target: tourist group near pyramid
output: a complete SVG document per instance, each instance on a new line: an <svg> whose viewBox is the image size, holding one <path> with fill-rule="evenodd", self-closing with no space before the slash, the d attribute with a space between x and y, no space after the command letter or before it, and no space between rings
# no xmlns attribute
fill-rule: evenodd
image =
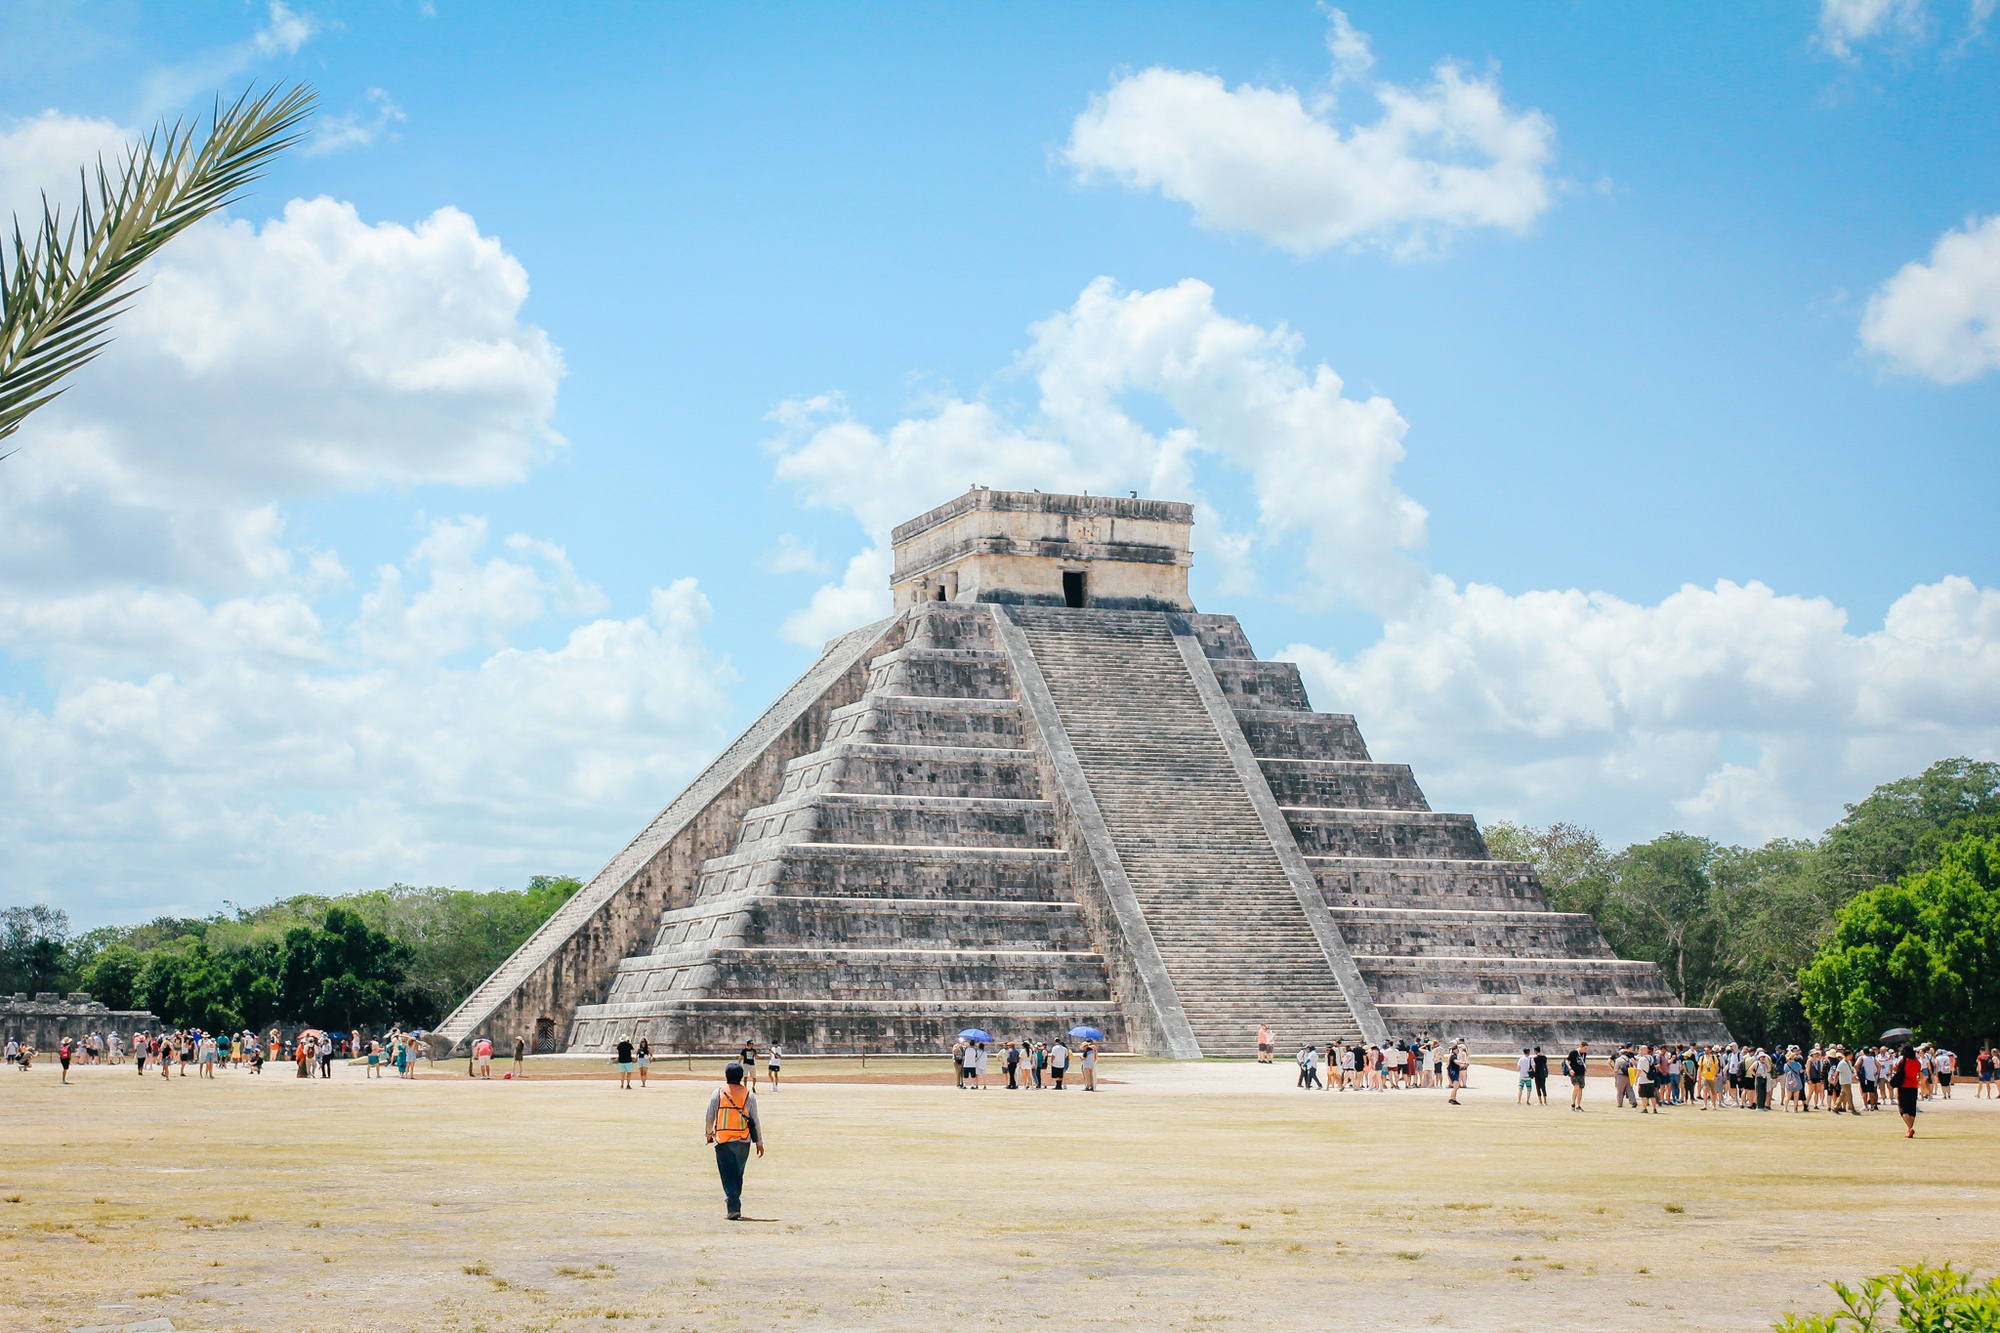
<svg viewBox="0 0 2000 1333"><path fill-rule="evenodd" d="M643 1035L656 1051L723 1052L753 1041L800 1053L941 1052L963 1028L1046 1039L1081 1024L1101 1029L1107 1049L1181 1058L1253 1054L1260 1023L1284 1045L1393 1041L1423 1032L1490 1050L1590 1042L1727 1041L1718 1013L1679 1006L1654 963L1616 959L1589 916L1552 912L1530 865L1492 860L1472 816L1431 811L1408 766L1373 760L1351 715L1313 711L1294 665L1258 659L1234 617L1196 613L1188 597L1192 506L1153 500L975 489L895 529L894 614L843 637L443 1024L445 1039L528 1037L537 1051L599 1052Z"/></svg>

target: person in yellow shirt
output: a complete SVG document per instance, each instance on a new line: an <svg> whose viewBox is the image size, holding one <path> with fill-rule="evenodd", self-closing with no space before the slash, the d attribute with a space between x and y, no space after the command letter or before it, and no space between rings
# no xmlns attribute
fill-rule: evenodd
<svg viewBox="0 0 2000 1333"><path fill-rule="evenodd" d="M1713 1047L1708 1047L1703 1050L1699 1063L1698 1071L1700 1082L1701 1109L1705 1110L1717 1105L1717 1080L1719 1073L1719 1061Z"/></svg>

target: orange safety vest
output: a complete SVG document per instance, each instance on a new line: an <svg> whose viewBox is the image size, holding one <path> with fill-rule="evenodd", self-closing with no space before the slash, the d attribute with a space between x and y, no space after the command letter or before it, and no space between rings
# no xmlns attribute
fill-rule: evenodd
<svg viewBox="0 0 2000 1333"><path fill-rule="evenodd" d="M716 1141L722 1143L746 1140L750 1135L747 1111L748 1091L741 1085L725 1085L720 1089L715 1129Z"/></svg>

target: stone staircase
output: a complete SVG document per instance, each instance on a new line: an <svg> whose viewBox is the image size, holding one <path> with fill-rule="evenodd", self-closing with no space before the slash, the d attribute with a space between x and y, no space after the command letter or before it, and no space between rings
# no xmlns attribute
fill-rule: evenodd
<svg viewBox="0 0 2000 1333"><path fill-rule="evenodd" d="M658 1049L709 1050L776 1041L793 1051L943 1051L963 1027L983 1027L1001 1038L1053 1039L1078 1023L1100 1028L1113 1048L1125 1045L1124 1027L1100 954L1071 891L1071 872L1027 737L1006 656L994 647L990 609L944 605L915 611L903 642L871 659L861 700L831 712L820 748L788 762L770 800L743 813L729 850L704 862L690 903L662 912L650 949L621 962L600 1002L577 1009L570 1049L602 1051L623 1036L647 1036Z"/></svg>
<svg viewBox="0 0 2000 1333"><path fill-rule="evenodd" d="M1011 607L1007 613L1027 639L1202 1052L1209 1055L1254 1054L1257 1025L1268 1022L1281 1044L1352 1040L1361 1034L1281 862L1177 648L1168 613Z"/></svg>
<svg viewBox="0 0 2000 1333"><path fill-rule="evenodd" d="M1471 816L1433 812L1406 766L1373 762L1351 716L1313 712L1293 665L1258 660L1232 617L1190 616L1219 681L1392 1037L1431 1034L1466 1038L1478 1050L1511 1050L1537 1043L1551 1049L1581 1040L1729 1040L1716 1011L1681 1008L1654 963L1615 959L1589 915L1552 912L1530 865L1493 861Z"/></svg>

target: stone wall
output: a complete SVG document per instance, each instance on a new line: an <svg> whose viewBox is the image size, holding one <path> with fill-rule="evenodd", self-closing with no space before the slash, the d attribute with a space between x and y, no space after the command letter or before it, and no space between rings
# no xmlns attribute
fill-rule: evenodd
<svg viewBox="0 0 2000 1333"><path fill-rule="evenodd" d="M112 1010L83 992L62 995L51 991L34 994L16 993L10 998L0 999L0 1043L15 1039L44 1052L55 1049L64 1037L77 1038L93 1033L109 1036L114 1033L128 1041L131 1034L138 1031L157 1032L163 1027L157 1016L147 1011Z"/></svg>

